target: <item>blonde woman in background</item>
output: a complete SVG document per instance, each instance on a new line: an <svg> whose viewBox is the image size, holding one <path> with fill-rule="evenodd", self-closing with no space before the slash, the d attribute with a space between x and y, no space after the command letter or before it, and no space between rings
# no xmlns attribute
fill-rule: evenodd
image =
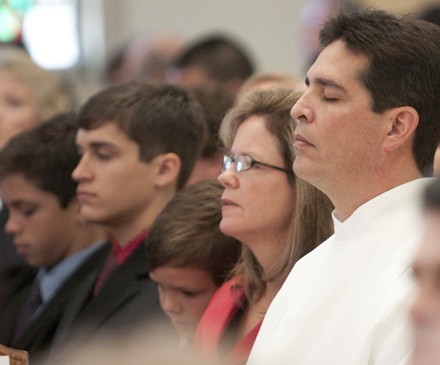
<svg viewBox="0 0 440 365"><path fill-rule="evenodd" d="M28 54L24 50L13 47L2 47L0 50L0 148L2 148L11 137L24 130L31 128L41 121L47 119L57 113L63 111L71 110L71 103L68 97L62 88L59 80L55 74L40 67L32 61Z"/></svg>

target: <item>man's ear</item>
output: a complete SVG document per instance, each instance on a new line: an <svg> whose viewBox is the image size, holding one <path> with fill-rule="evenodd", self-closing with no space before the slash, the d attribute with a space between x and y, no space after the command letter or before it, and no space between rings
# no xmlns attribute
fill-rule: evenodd
<svg viewBox="0 0 440 365"><path fill-rule="evenodd" d="M386 138L384 142L384 146L385 150L389 152L395 150L399 148L406 143L411 142L411 141L419 122L419 116L417 111L413 107L405 106L403 107L394 108L388 112L390 112L390 121L388 129Z"/></svg>
<svg viewBox="0 0 440 365"><path fill-rule="evenodd" d="M181 168L181 159L177 154L173 153L167 153L159 155L155 159L156 169L156 173L155 186L162 187L173 184L173 185L177 185L177 180L179 176Z"/></svg>

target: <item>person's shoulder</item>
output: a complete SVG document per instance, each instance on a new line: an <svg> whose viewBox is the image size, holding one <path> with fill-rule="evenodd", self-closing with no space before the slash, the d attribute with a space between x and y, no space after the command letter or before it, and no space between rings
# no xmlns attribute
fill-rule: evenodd
<svg viewBox="0 0 440 365"><path fill-rule="evenodd" d="M334 241L334 235L332 235L324 241L307 254L300 259L295 265L294 268L304 266L308 266L314 262L321 259L322 257L326 255L329 250L331 249L333 241Z"/></svg>

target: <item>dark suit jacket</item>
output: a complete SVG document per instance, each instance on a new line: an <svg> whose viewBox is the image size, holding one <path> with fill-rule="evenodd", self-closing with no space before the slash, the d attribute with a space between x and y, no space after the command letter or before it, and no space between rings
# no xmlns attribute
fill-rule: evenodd
<svg viewBox="0 0 440 365"><path fill-rule="evenodd" d="M1 313L0 324L0 342L14 348L28 350L31 360L40 359L50 346L56 329L68 303L72 300L73 294L78 286L96 267L101 265L110 249L109 245L104 245L85 260L69 278L63 283L54 296L45 306L42 311L36 319L32 321L19 338L13 339L14 330L17 318L23 306L32 285L28 285L21 290L15 293L14 297L9 302L5 310Z"/></svg>
<svg viewBox="0 0 440 365"><path fill-rule="evenodd" d="M158 293L155 283L150 280L145 247L143 242L108 278L98 295L93 297L92 293L100 270L97 270L85 280L79 288L57 332L54 349L56 352L63 345L67 344L74 347L104 336L122 336L141 330L145 333L151 330L152 335L158 324L169 328L171 333L176 333L160 307Z"/></svg>
<svg viewBox="0 0 440 365"><path fill-rule="evenodd" d="M9 216L8 211L4 205L0 211L0 270L12 270L19 266L26 265L24 260L16 251L13 242L12 236L5 232L5 226Z"/></svg>
<svg viewBox="0 0 440 365"><path fill-rule="evenodd" d="M8 219L8 212L4 205L0 211L0 313L7 304L10 298L15 295L17 291L21 290L25 286L30 285L34 279L35 273L25 262L23 258L17 253L13 243L12 236L5 232L5 226Z"/></svg>

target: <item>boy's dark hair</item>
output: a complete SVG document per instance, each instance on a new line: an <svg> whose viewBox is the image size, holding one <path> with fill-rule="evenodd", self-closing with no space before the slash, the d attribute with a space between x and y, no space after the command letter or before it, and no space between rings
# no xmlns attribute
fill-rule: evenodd
<svg viewBox="0 0 440 365"><path fill-rule="evenodd" d="M224 235L219 228L219 224L222 218L220 199L223 189L219 183L215 181L206 180L189 186L178 192L158 216L150 229L146 243L147 249L147 258L150 263L150 270L166 265L180 267L197 267L210 273L214 282L219 286L224 282L237 261L241 251L241 243L235 239Z"/></svg>
<svg viewBox="0 0 440 365"><path fill-rule="evenodd" d="M242 45L230 37L219 34L217 35L212 35L202 38L187 46L186 48L173 64L175 68L180 69L193 66L202 67L213 80L222 83L234 79L244 80L254 73L254 67L252 59Z"/></svg>
<svg viewBox="0 0 440 365"><path fill-rule="evenodd" d="M413 144L413 152L420 171L427 175L432 175L432 163L435 151L440 141L440 109L438 105L440 98L440 28L436 25L407 16L399 17L383 11L367 9L359 12L343 12L328 21L321 30L320 37L321 45L324 47L337 40L343 41L351 52L365 55L369 60L369 64L359 75L359 79L371 94L372 102L372 110L377 113L381 113L391 108L406 106L412 106L418 113L420 118Z"/></svg>
<svg viewBox="0 0 440 365"><path fill-rule="evenodd" d="M108 87L89 98L80 110L78 118L79 127L87 130L96 128L106 123L114 123L132 140L140 146L140 160L148 162L158 155L166 153L176 153L181 161L181 168L177 183L177 189L183 188L191 173L205 137L206 129L202 111L198 102L184 89L178 86L159 83L137 82L129 82Z"/></svg>
<svg viewBox="0 0 440 365"><path fill-rule="evenodd" d="M72 172L78 163L80 158L75 143L77 128L74 113L58 114L32 129L21 133L11 139L7 145L0 152L0 180L12 174L23 174L26 180L34 184L40 189L53 194L58 198L61 207L66 208L75 196L77 184L71 177Z"/></svg>

